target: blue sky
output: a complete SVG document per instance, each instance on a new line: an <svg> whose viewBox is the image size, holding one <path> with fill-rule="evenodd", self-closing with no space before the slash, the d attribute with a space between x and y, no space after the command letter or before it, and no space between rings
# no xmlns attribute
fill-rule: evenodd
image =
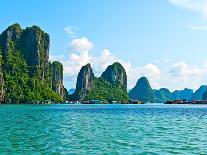
<svg viewBox="0 0 207 155"><path fill-rule="evenodd" d="M182 89L186 87L196 89L202 84L207 84L207 45L207 0L144 0L140 1L136 0L83 0L18 0L1 0L0 27L0 31L2 31L12 24L18 22L23 28L34 25L38 25L45 31L50 34L51 40L51 46L50 50L51 60L59 59L64 65L65 83L67 88L75 87L76 77L81 66L88 62L92 63L96 75L99 76L106 66L116 61L120 61L124 66L128 74L128 87L131 88L140 76L148 76L153 88L167 87L172 90L177 89Z"/></svg>

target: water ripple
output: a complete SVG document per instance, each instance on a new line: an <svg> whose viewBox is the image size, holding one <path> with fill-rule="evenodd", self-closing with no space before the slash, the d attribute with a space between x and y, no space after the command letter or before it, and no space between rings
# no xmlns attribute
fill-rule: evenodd
<svg viewBox="0 0 207 155"><path fill-rule="evenodd" d="M81 154L110 154L159 154L207 154L207 106L195 105L108 105L0 105L0 154Z"/></svg>

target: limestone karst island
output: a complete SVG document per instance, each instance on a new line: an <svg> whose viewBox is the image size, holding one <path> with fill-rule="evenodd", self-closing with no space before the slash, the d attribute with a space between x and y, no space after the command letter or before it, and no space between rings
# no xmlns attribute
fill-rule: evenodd
<svg viewBox="0 0 207 155"><path fill-rule="evenodd" d="M49 56L50 38L48 34L43 31L37 26L27 27L26 29L22 29L19 24L15 24L10 26L0 35L1 65L1 102L6 103L29 103L52 102L62 102L66 99L67 95L67 91L63 85L63 67L61 63L57 61L51 63L49 60Z"/></svg>
<svg viewBox="0 0 207 155"><path fill-rule="evenodd" d="M0 19L0 155L207 155L207 22L207 0L1 0Z"/></svg>
<svg viewBox="0 0 207 155"><path fill-rule="evenodd" d="M67 89L63 86L63 65L57 61L50 62L49 56L50 42L50 36L39 27L37 26L28 27L23 30L19 24L13 24L0 34L1 65L0 84L1 89L0 94L0 99L1 103L28 103L32 104L59 103L73 103L96 104L101 103L105 104L110 103L122 103L124 104L133 103L137 104L150 102L151 103L181 103L179 104L186 103L186 104L193 103L207 103L204 101L200 101L207 99L207 94L206 90L207 86L203 85L195 93L190 89L170 91L166 88L162 88L158 90L152 89L148 80L146 77L141 77L133 88L129 92L127 89L127 75L125 69L119 62L115 62L111 65L107 67L100 77L96 77L90 64L89 63L82 67L77 77L76 88L73 93L69 94Z"/></svg>

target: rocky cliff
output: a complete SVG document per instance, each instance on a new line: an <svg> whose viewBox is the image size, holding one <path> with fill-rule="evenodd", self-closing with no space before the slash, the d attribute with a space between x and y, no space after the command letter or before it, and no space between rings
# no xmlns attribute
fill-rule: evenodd
<svg viewBox="0 0 207 155"><path fill-rule="evenodd" d="M76 97L74 97L78 100L84 100L86 96L88 91L92 90L94 85L94 81L95 77L92 69L90 64L86 64L88 65L83 66L80 71L78 75L77 80L75 94Z"/></svg>
<svg viewBox="0 0 207 155"><path fill-rule="evenodd" d="M52 64L52 89L63 98L65 94L64 90L65 91L63 84L63 66L60 62L56 61L55 60Z"/></svg>
<svg viewBox="0 0 207 155"><path fill-rule="evenodd" d="M162 88L158 90L154 90L154 102L161 103L163 103L167 101L174 100L174 97L170 91L166 88Z"/></svg>
<svg viewBox="0 0 207 155"><path fill-rule="evenodd" d="M183 90L174 90L176 91L172 92L172 96L173 95L175 100L190 100L193 93L193 90L191 89L186 88Z"/></svg>
<svg viewBox="0 0 207 155"><path fill-rule="evenodd" d="M102 73L101 77L105 80L109 82L110 84L120 86L123 90L127 92L127 77L126 72L124 68L120 63L116 62L112 64L113 65L108 66L106 70Z"/></svg>
<svg viewBox="0 0 207 155"><path fill-rule="evenodd" d="M145 77L141 77L137 82L134 88L132 88L132 89L128 94L130 99L143 101L146 102L154 102L154 96L153 91L151 87L147 78Z"/></svg>
<svg viewBox="0 0 207 155"><path fill-rule="evenodd" d="M88 65L82 67L78 75L75 93L71 96L71 100L106 100L110 102L115 101L128 101L128 97L126 89L126 73L123 67L119 63L115 63L112 65L110 65L102 75L102 76L98 78L94 76L92 69L90 64L86 64Z"/></svg>
<svg viewBox="0 0 207 155"><path fill-rule="evenodd" d="M62 65L58 62L54 62L52 65L49 61L49 54L50 38L48 34L43 31L37 26L27 27L26 29L22 29L19 24L14 24L8 27L0 36L0 56L2 56L2 72L0 72L0 87L3 86L3 89L0 88L0 99L2 94L5 94L5 102L24 102L34 100L42 101L43 100L49 100L58 101L62 100L64 95L63 78L63 72ZM6 92L2 93L1 92Z"/></svg>
<svg viewBox="0 0 207 155"><path fill-rule="evenodd" d="M198 88L200 89L198 89L192 94L191 99L192 100L202 100L202 97L205 92L206 92L207 88L207 86L205 85L203 85Z"/></svg>
<svg viewBox="0 0 207 155"><path fill-rule="evenodd" d="M43 31L37 26L27 27L26 29L22 29L19 24L12 24L14 25L8 27L1 35L1 37L0 42L2 46L2 53L4 62L6 63L9 49L10 49L13 45L15 50L20 52L23 56L26 61L28 66L30 66L30 74L33 75L37 73L38 73L38 75L42 81L43 83L47 76L48 77L50 73L49 65L49 50L50 42L49 35ZM46 80L50 80L52 79L48 79Z"/></svg>
<svg viewBox="0 0 207 155"><path fill-rule="evenodd" d="M46 78L50 75L49 64L49 53L50 39L48 34L43 31L37 26L31 26L33 27L29 27L22 31L21 38L20 36L20 41L18 42L20 49L20 50L24 56L25 59L27 63L30 67L31 68L30 73L31 75L38 73L38 74L41 79L43 83L45 79L46 80L51 80Z"/></svg>
<svg viewBox="0 0 207 155"><path fill-rule="evenodd" d="M203 93L202 98L202 100L207 100L207 90Z"/></svg>
<svg viewBox="0 0 207 155"><path fill-rule="evenodd" d="M10 26L0 35L0 43L2 50L2 54L4 62L6 62L6 57L8 53L9 47L10 49L11 42L16 43L18 42L22 33L22 30L19 24L14 24Z"/></svg>
<svg viewBox="0 0 207 155"><path fill-rule="evenodd" d="M2 55L0 54L0 102L3 102L4 100L4 88L2 87L4 87L3 83L4 85L3 73L2 69L3 61ZM1 47L0 49L0 53L1 53Z"/></svg>

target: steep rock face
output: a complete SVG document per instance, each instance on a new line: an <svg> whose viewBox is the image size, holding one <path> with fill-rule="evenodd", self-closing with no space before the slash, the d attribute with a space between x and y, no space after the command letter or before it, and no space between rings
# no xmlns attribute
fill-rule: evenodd
<svg viewBox="0 0 207 155"><path fill-rule="evenodd" d="M29 27L24 30L23 30L19 44L21 48L21 51L28 65L31 66L30 74L38 73L40 78L42 79L42 82L50 80L51 79L47 79L50 73L49 72L49 53L50 39L48 34L43 31L37 26L32 26L34 27Z"/></svg>
<svg viewBox="0 0 207 155"><path fill-rule="evenodd" d="M174 100L174 98L171 92L166 88L162 88L158 90L154 90L154 92L155 102L162 103L163 103L170 100Z"/></svg>
<svg viewBox="0 0 207 155"><path fill-rule="evenodd" d="M4 72L0 71L0 101L1 103L4 99L4 94L3 81L3 73Z"/></svg>
<svg viewBox="0 0 207 155"><path fill-rule="evenodd" d="M50 64L49 59L49 53L50 39L48 34L43 31L37 26L29 27L25 29L21 29L20 24L15 24L8 27L0 36L0 55L2 59L1 61L2 67L0 65L0 102L4 97L4 102L11 101L15 103L20 102L35 101L41 101L48 100L61 102L63 98L65 98L67 92L65 90L63 86L62 77L62 65L59 63ZM60 68L57 66L61 66Z"/></svg>
<svg viewBox="0 0 207 155"><path fill-rule="evenodd" d="M127 77L126 72L124 68L120 63L116 62L115 63L107 67L107 69L102 73L101 77L105 80L109 82L110 84L120 86L123 90L127 92Z"/></svg>
<svg viewBox="0 0 207 155"><path fill-rule="evenodd" d="M34 74L38 73L43 82L45 81L46 77L48 77L50 73L49 72L49 65L50 67L49 60L49 53L50 39L48 34L43 31L37 26L28 27L25 29L21 29L20 25L19 24L15 24L11 26L10 26L2 33L0 38L0 42L2 46L2 53L4 62L6 63L7 56L9 48L11 44L14 46L15 50L21 52L30 68L30 74ZM51 79L46 79L49 80Z"/></svg>
<svg viewBox="0 0 207 155"><path fill-rule="evenodd" d="M23 47L23 53L27 62L30 66L35 66L44 67L45 64L48 64L49 60L49 53L50 39L48 34L43 31L37 26L32 26L34 27L29 27L24 30L21 37L21 44L25 45L21 47Z"/></svg>
<svg viewBox="0 0 207 155"><path fill-rule="evenodd" d="M64 88L64 92L63 99L65 101L69 100L69 94L66 88Z"/></svg>
<svg viewBox="0 0 207 155"><path fill-rule="evenodd" d="M202 98L202 100L207 100L207 90L203 93Z"/></svg>
<svg viewBox="0 0 207 155"><path fill-rule="evenodd" d="M175 100L190 100L193 93L193 90L191 89L186 88L183 90L177 90L172 93L174 97Z"/></svg>
<svg viewBox="0 0 207 155"><path fill-rule="evenodd" d="M64 91L65 91L63 84L63 66L60 62L56 61L55 60L52 64L52 89L63 98L65 93Z"/></svg>
<svg viewBox="0 0 207 155"><path fill-rule="evenodd" d="M151 87L147 78L145 77L141 77L136 84L134 88L132 88L132 89L128 94L130 99L143 101L146 102L153 102L154 100L154 96L153 91Z"/></svg>
<svg viewBox="0 0 207 155"><path fill-rule="evenodd" d="M81 100L85 98L87 94L87 91L93 90L92 89L94 85L94 81L95 77L90 64L86 64L88 65L83 66L80 71L78 75L77 80L75 94L76 97L74 98Z"/></svg>
<svg viewBox="0 0 207 155"><path fill-rule="evenodd" d="M4 80L3 76L4 78L3 69L3 64L6 64L6 57L8 53L8 51L12 43L17 42L19 40L22 30L19 24L14 24L10 26L0 35L0 101L1 103L4 99L5 90L4 89Z"/></svg>
<svg viewBox="0 0 207 155"><path fill-rule="evenodd" d="M206 92L207 88L207 86L205 85L201 85L203 86L199 86L201 87L195 91L192 95L191 100L202 100L202 97L205 92Z"/></svg>
<svg viewBox="0 0 207 155"><path fill-rule="evenodd" d="M0 55L0 101L1 103L4 99L4 87L3 89L4 83L3 74L2 67L3 59L1 54ZM0 48L0 54L1 52L1 50Z"/></svg>
<svg viewBox="0 0 207 155"><path fill-rule="evenodd" d="M70 100L100 100L104 101L107 100L108 102L117 101L124 102L129 100L129 98L126 89L126 77L125 72L123 68L120 69L120 64L116 63L115 64L108 67L101 77L98 78L94 76L92 69L90 64L86 64L88 65L82 67L78 75L75 93L72 95L70 95ZM119 64L118 65L118 66L115 65Z"/></svg>
<svg viewBox="0 0 207 155"><path fill-rule="evenodd" d="M19 40L22 32L22 30L19 24L14 24L10 26L0 35L0 43L2 47L0 48L2 48L2 52L3 60L6 61L6 55L7 55L10 44L10 40L11 41L15 43Z"/></svg>

